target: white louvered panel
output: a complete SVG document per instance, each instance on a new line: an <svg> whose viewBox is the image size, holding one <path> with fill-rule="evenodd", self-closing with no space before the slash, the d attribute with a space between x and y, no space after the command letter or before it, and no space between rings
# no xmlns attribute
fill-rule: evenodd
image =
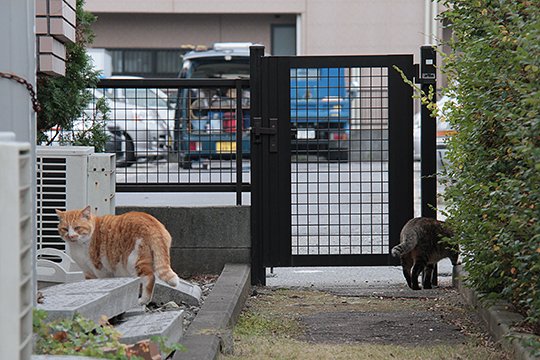
<svg viewBox="0 0 540 360"><path fill-rule="evenodd" d="M37 146L37 153L37 249L48 248L54 248L66 251L65 242L59 237L57 229L58 221L55 209L63 210L81 209L90 204L97 215L113 214L115 210L114 206L115 182L115 154L94 154L93 147L83 147L61 146L57 147L43 146Z"/></svg>
<svg viewBox="0 0 540 360"><path fill-rule="evenodd" d="M0 325L0 332L2 336L2 345L0 349L0 359L30 359L32 350L32 321L33 277L32 224L31 149L28 143L0 142L0 161L3 173L0 177L0 198L2 202L0 209L0 273L3 274L0 289L0 308L11 310L4 311Z"/></svg>
<svg viewBox="0 0 540 360"><path fill-rule="evenodd" d="M67 194L66 190L67 172L66 158L58 157L41 156L40 151L38 151L37 162L37 248L50 247L65 250L65 243L59 237L56 229L58 224L58 220L54 209L66 210L67 206Z"/></svg>
<svg viewBox="0 0 540 360"><path fill-rule="evenodd" d="M63 210L82 208L86 206L88 201L87 192L87 170L88 158L94 151L92 147L78 147L65 146L57 147L37 146L37 208L38 216L37 227L38 231L37 242L37 249L47 248L66 249L65 242L59 237L57 229L58 220L55 209Z"/></svg>

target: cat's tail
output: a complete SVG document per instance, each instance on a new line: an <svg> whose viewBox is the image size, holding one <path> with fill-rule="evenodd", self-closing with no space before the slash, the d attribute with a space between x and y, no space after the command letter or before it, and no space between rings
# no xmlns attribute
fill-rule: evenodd
<svg viewBox="0 0 540 360"><path fill-rule="evenodd" d="M179 283L179 279L178 275L174 272L170 266L170 257L168 249L166 246L163 245L154 250L154 270L158 278L165 282L171 286L176 287Z"/></svg>
<svg viewBox="0 0 540 360"><path fill-rule="evenodd" d="M413 250L417 243L415 238L406 238L399 244L392 248L391 252L392 256L396 257L400 257L408 253Z"/></svg>

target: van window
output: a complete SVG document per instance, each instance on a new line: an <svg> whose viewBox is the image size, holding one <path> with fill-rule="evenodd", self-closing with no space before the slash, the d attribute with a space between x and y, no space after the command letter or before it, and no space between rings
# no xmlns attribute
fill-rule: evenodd
<svg viewBox="0 0 540 360"><path fill-rule="evenodd" d="M248 78L250 73L249 62L249 58L246 57L242 58L233 58L225 62L223 57L216 57L212 58L203 58L189 61L185 61L183 70L180 77L189 78Z"/></svg>

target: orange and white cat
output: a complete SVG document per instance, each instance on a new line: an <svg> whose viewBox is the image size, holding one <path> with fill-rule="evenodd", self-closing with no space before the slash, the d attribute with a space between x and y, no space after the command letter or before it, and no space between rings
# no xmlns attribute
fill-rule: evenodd
<svg viewBox="0 0 540 360"><path fill-rule="evenodd" d="M152 298L156 275L171 286L177 286L179 281L177 274L170 268L170 254L171 236L162 223L152 216L141 212L131 212L119 215L94 216L91 212L91 208L88 206L82 210L56 211L60 220L58 228L61 237L68 245L71 257L82 269L86 278L102 278L132 276L137 276L141 278L142 286L142 293L138 304L148 304Z"/></svg>

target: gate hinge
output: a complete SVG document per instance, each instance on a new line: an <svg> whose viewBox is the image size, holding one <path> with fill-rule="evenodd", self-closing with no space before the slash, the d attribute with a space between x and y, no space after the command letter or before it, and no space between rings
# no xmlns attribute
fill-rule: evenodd
<svg viewBox="0 0 540 360"><path fill-rule="evenodd" d="M269 152L277 152L277 128L278 118L270 118L269 123L270 127L262 127L262 117L253 117L253 126L252 131L254 138L255 143L261 143L261 135L269 135Z"/></svg>

